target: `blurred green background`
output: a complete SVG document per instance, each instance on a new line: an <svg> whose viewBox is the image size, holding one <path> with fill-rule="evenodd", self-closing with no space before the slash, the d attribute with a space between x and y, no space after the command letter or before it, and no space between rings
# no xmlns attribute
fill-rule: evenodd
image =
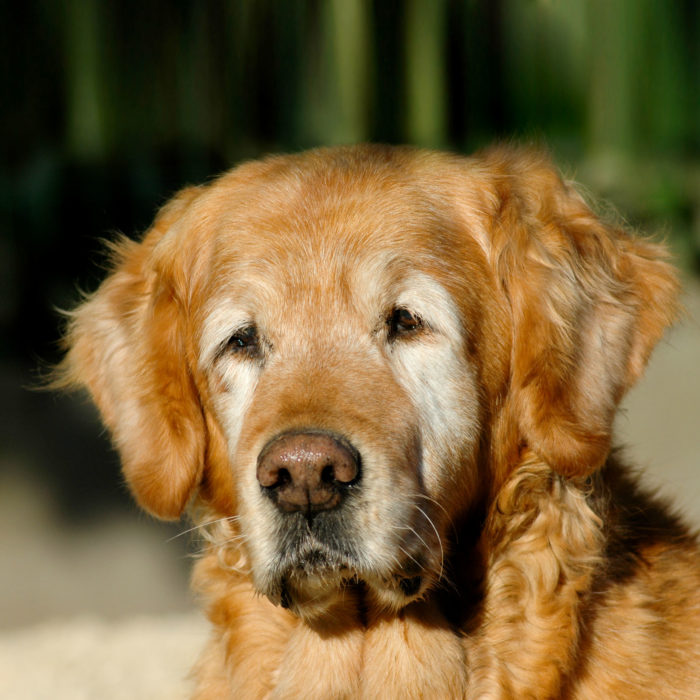
<svg viewBox="0 0 700 700"><path fill-rule="evenodd" d="M25 391L38 364L58 358L59 317L54 308L74 305L78 288L94 289L103 274L100 238L118 230L135 236L146 229L157 207L183 184L199 182L245 158L327 144L363 141L404 142L469 152L498 138L546 143L562 167L597 196L609 198L634 227L667 235L681 266L692 276L700 267L700 4L695 0L198 0L1 0L0 9L2 155L0 165L0 465L4 472L4 530L26 517L26 510L7 511L18 482L32 474L32 493L43 493L53 512L74 526L129 505L116 460L89 407L70 397L54 397Z"/></svg>

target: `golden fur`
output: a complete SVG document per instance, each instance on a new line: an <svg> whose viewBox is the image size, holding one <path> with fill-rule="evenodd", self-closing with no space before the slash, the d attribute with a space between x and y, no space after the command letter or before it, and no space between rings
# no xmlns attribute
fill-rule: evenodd
<svg viewBox="0 0 700 700"><path fill-rule="evenodd" d="M214 632L196 670L197 698L617 698L696 698L700 692L700 567L696 542L680 522L636 485L611 449L612 420L622 396L640 376L656 342L676 316L678 284L661 248L602 221L541 154L499 147L469 158L405 148L363 146L320 150L244 164L206 186L185 189L163 208L141 242L116 243L113 269L103 285L73 313L57 384L88 387L119 449L127 481L139 504L159 517L177 518L186 510L206 535L206 547L194 571L194 585L204 599ZM277 437L302 432L320 444L327 437L357 471L329 486L341 504L318 513L294 494L280 506L281 481L270 486L269 448Z"/></svg>

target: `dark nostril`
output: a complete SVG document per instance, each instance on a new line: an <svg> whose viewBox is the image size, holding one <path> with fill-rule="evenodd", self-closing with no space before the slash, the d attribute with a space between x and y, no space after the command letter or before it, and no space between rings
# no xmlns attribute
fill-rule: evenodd
<svg viewBox="0 0 700 700"><path fill-rule="evenodd" d="M292 479L289 471L285 468L280 468L277 474L277 482L271 487L274 488L283 487L290 483L291 483Z"/></svg>
<svg viewBox="0 0 700 700"><path fill-rule="evenodd" d="M300 432L283 434L269 442L259 454L257 469L257 479L266 494L285 512L304 510L308 512L327 510L339 505L347 493L348 487L358 481L360 473L359 455L355 449L344 440L322 432Z"/></svg>

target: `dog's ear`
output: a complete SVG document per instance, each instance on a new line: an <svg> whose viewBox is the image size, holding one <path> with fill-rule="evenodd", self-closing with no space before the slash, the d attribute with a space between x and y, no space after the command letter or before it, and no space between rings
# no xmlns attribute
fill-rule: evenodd
<svg viewBox="0 0 700 700"><path fill-rule="evenodd" d="M205 446L203 420L198 394L188 367L181 293L183 273L177 266L177 228L184 214L199 194L196 187L181 192L163 208L140 244L125 238L114 245L112 271L94 294L89 297L71 314L66 341L68 352L57 371L55 385L65 387L85 386L95 401L119 451L126 479L136 499L145 509L162 518L178 518L202 475Z"/></svg>
<svg viewBox="0 0 700 700"><path fill-rule="evenodd" d="M571 184L564 182L543 155L504 149L487 154L488 172L496 173L491 195L491 257L512 311L511 397L521 439L552 467L566 476L586 475L602 465L609 452L614 411L624 394L640 376L654 346L677 315L679 286L672 267L665 262L665 248L636 238L618 227L605 224L594 214Z"/></svg>

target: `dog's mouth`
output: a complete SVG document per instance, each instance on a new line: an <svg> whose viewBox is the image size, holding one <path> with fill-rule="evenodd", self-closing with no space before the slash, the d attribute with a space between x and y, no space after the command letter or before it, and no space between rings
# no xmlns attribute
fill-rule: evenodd
<svg viewBox="0 0 700 700"><path fill-rule="evenodd" d="M362 585L381 609L399 610L422 596L436 578L428 563L428 553L418 549L414 551L399 549L402 557L391 557L384 566L372 561L351 541L334 534L332 538L321 536L329 534L300 521L295 528L287 529L280 542L279 555L266 579L259 588L272 602L290 610L301 617L308 618L319 617L328 611L335 603L343 600L348 589Z"/></svg>
<svg viewBox="0 0 700 700"><path fill-rule="evenodd" d="M406 575L404 571L387 574L369 572L365 575L353 569L352 565L345 565L334 568L313 568L311 573L307 564L291 569L281 576L267 595L272 602L285 608L304 618L317 618L328 612L333 605L344 600L348 589L354 589L360 586L369 593L377 605L382 609L399 610L423 595L428 587L431 577L427 574Z"/></svg>

